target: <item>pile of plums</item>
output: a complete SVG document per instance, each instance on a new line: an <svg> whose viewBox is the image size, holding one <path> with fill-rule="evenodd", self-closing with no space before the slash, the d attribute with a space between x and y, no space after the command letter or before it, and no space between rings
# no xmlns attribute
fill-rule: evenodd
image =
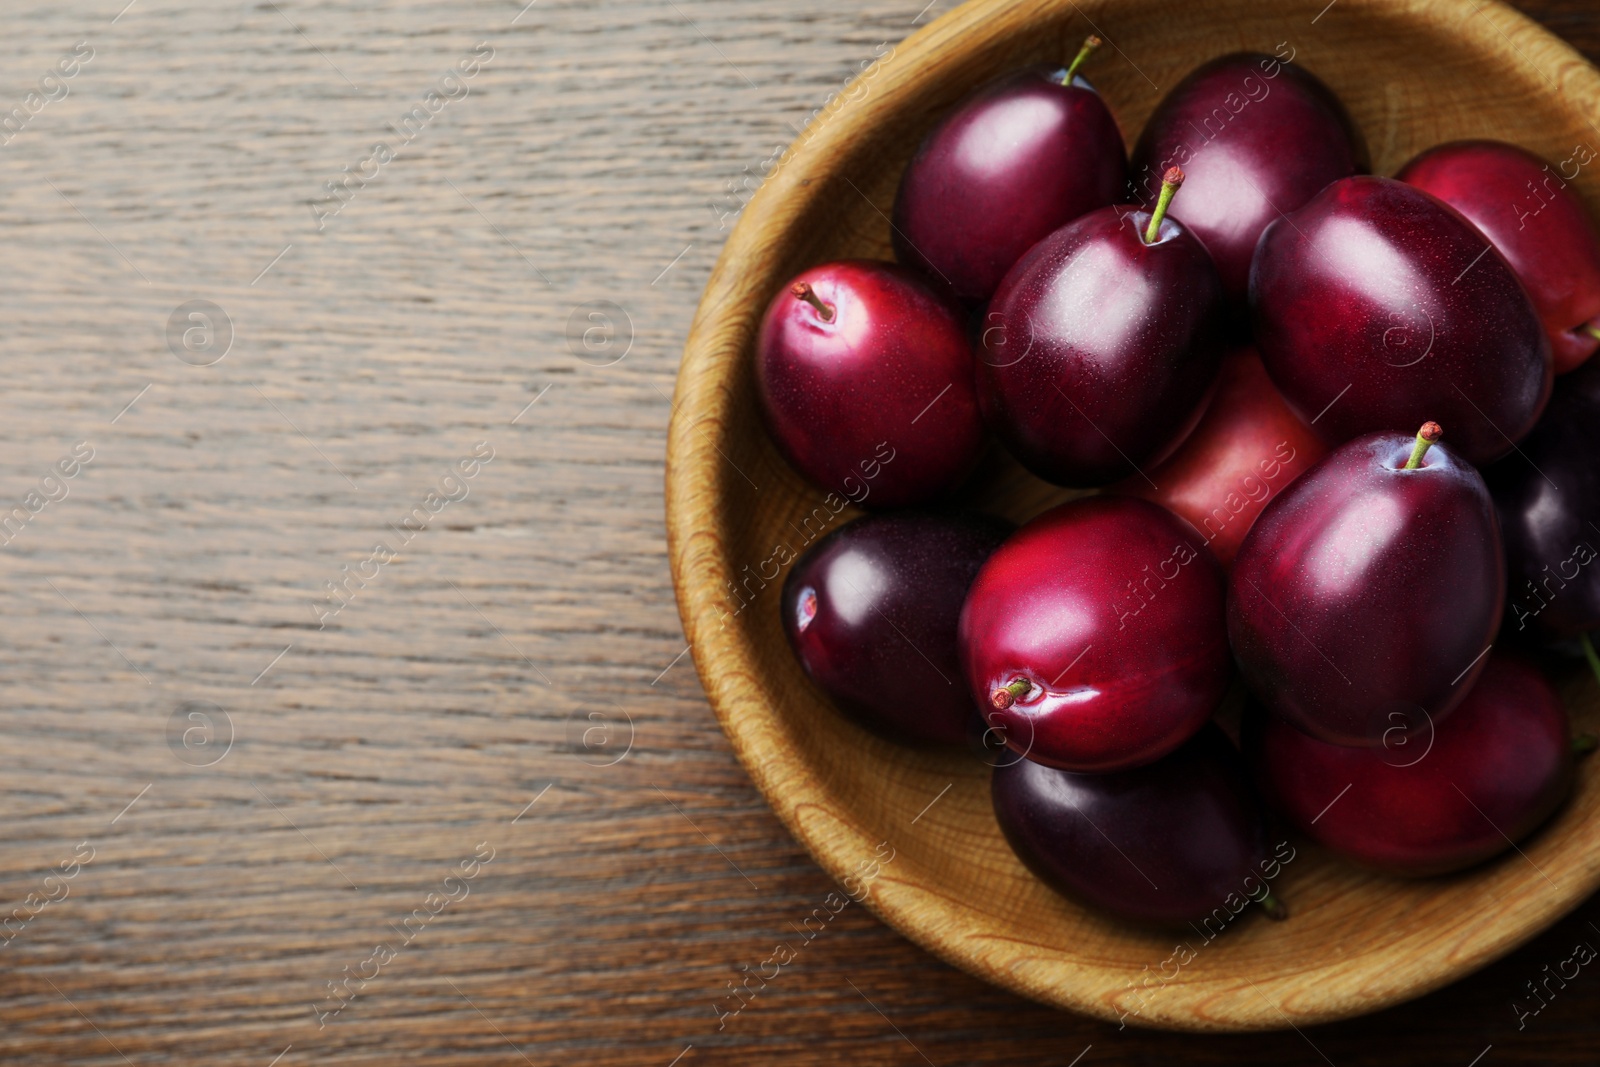
<svg viewBox="0 0 1600 1067"><path fill-rule="evenodd" d="M1231 54L1197 68L1156 107L1130 158L1109 104L1077 71L1099 41L1091 37L1072 65L1019 69L973 92L929 132L903 174L891 220L896 263L852 259L806 269L773 298L758 335L756 386L773 439L800 475L871 510L816 542L788 573L780 605L786 635L809 676L847 715L911 745L967 745L990 754L996 820L1019 857L1052 887L1124 918L1165 924L1239 914L1252 901L1281 916L1270 882L1294 855L1286 830L1376 871L1421 877L1477 865L1536 829L1567 796L1580 739L1544 672L1582 651L1600 673L1587 633L1600 622L1600 361L1584 365L1600 344L1600 236L1570 181L1594 156L1585 146L1557 165L1503 142L1463 141L1426 150L1392 178L1369 175L1365 143L1338 98L1291 57ZM1017 527L996 518L936 505L967 487L994 438L1034 476L1084 492Z"/></svg>

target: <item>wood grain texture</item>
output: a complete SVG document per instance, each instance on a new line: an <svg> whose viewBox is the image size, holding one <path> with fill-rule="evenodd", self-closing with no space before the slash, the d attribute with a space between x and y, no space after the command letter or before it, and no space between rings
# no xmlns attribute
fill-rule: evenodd
<svg viewBox="0 0 1600 1067"><path fill-rule="evenodd" d="M365 3L23 0L0 9L1 116L82 40L95 55L0 151L0 340L8 373L0 401L0 497L15 506L79 440L96 458L0 552L5 582L0 719L0 916L60 890L44 880L87 841L93 859L0 948L0 1061L8 1065L594 1064L805 1063L1066 1064L1092 1043L1081 1063L1323 1062L1298 1034L1211 1038L1126 1031L1023 1001L936 961L851 903L722 1031L712 1006L838 889L783 829L732 754L685 656L664 547L662 461L681 344L743 183L865 59L911 32L921 4L813 2L803 12L734 1ZM1584 973L1520 1033L1508 1005L1522 983L1591 935L1593 903L1506 960L1421 1002L1304 1035L1336 1063L1468 1062L1492 1041L1485 1063L1592 1062L1600 985ZM319 233L309 207L483 40L494 59ZM322 630L324 582L343 579L480 440L496 457ZM222 306L237 337L212 367L179 363L165 340L170 313L193 298ZM182 737L184 707L199 701L227 712L234 741L221 759ZM338 1015L317 1024L327 987L415 934ZM495 852L468 892L418 926L429 900L483 841ZM1600 21L1578 0L1530 8L1600 55ZM582 304L620 305L632 325L583 343Z"/></svg>

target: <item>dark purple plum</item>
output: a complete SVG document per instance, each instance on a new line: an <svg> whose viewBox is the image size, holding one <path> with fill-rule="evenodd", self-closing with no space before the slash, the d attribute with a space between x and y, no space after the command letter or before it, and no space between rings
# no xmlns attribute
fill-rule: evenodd
<svg viewBox="0 0 1600 1067"><path fill-rule="evenodd" d="M973 303L988 299L1012 264L1037 241L1074 218L1117 201L1127 182L1126 154L1117 124L1099 94L1073 70L1099 39L1090 38L1074 67L1034 66L1004 75L969 96L925 138L902 177L893 212L893 238L897 259L943 281L960 298Z"/></svg>
<svg viewBox="0 0 1600 1067"><path fill-rule="evenodd" d="M917 744L959 745L967 743L976 708L963 679L957 648L957 623L968 588L984 561L1012 531L1009 522L983 515L899 512L859 518L821 540L794 566L786 580L781 605L783 624L792 649L811 678L838 706L862 724L892 739Z"/></svg>
<svg viewBox="0 0 1600 1067"><path fill-rule="evenodd" d="M1244 678L1268 709L1318 739L1337 745L1379 747L1443 721L1471 689L1499 626L1505 592L1505 568L1493 504L1481 474L1446 447L1433 444L1443 433L1436 423L1427 423L1413 440L1396 434L1375 434L1348 442L1303 474L1269 503L1246 537L1233 565L1228 596L1228 637Z"/></svg>
<svg viewBox="0 0 1600 1067"><path fill-rule="evenodd" d="M760 327L756 358L757 391L770 433L793 467L812 482L867 507L896 507L928 502L955 488L975 464L986 438L975 395L973 353L962 314L912 270L893 263L865 260L827 262L801 273L773 298Z"/></svg>
<svg viewBox="0 0 1600 1067"><path fill-rule="evenodd" d="M1558 380L1552 401L1533 433L1520 444L1519 450L1486 470L1485 475L1498 509L1508 565L1508 627L1516 633L1568 639L1600 628L1600 464L1600 362L1592 361Z"/></svg>
<svg viewBox="0 0 1600 1067"><path fill-rule="evenodd" d="M1132 770L1092 775L1056 770L1026 759L994 770L991 792L997 819L1014 852L1037 876L1064 895L1133 921L1167 925L1201 922L1216 914L1224 925L1250 902L1268 897L1268 884L1294 853L1272 855L1260 803L1239 754L1217 726L1209 724L1179 749L1157 762Z"/></svg>
<svg viewBox="0 0 1600 1067"><path fill-rule="evenodd" d="M1468 460L1481 465L1506 454L1532 429L1549 397L1553 361L1547 332L1520 281L1486 238L1454 209L1419 189L1388 178L1361 176L1334 182L1302 207L1267 226L1252 263L1250 301L1257 343L1269 374L1293 410L1331 446L1373 432L1410 432L1427 419L1437 420L1450 428L1452 446Z"/></svg>
<svg viewBox="0 0 1600 1067"><path fill-rule="evenodd" d="M1164 98L1150 118L1135 149L1132 166L1135 198L1150 206L1158 199L1162 174L1171 166L1181 166L1189 176L1189 186L1176 214L1212 253L1228 300L1242 311L1247 294L1250 265L1258 238L1269 223L1301 207L1329 183L1367 169L1365 146L1341 103L1316 76L1276 56L1240 53L1216 58L1192 72Z"/></svg>
<svg viewBox="0 0 1600 1067"><path fill-rule="evenodd" d="M1466 868L1506 850L1548 818L1570 789L1573 763L1569 719L1553 688L1531 663L1495 651L1476 684L1446 723L1382 748L1356 748L1323 743L1268 715L1247 717L1246 748L1273 806L1303 833L1357 863L1389 873L1411 876L1436 875Z"/></svg>
<svg viewBox="0 0 1600 1067"><path fill-rule="evenodd" d="M1067 486L1103 486L1165 459L1196 425L1217 375L1224 347L1225 315L1218 276L1203 245L1165 210L1184 175L1171 173L1162 202L1152 214L1127 206L1108 206L1071 222L1035 245L1008 273L988 307L978 374L980 401L989 426L1018 460L1038 477Z"/></svg>

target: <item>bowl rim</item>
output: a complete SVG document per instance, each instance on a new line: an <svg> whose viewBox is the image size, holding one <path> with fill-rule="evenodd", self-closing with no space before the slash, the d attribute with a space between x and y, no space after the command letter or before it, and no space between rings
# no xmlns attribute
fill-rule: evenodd
<svg viewBox="0 0 1600 1067"><path fill-rule="evenodd" d="M832 155L847 155L880 108L874 105L816 114L743 209L715 264L687 335L669 422L665 470L667 544L675 595L686 638L708 701L741 764L785 827L828 875L840 882L851 874L864 836L856 828L805 818L836 799L794 746L762 720L770 712L746 666L754 660L753 640L743 627L724 627L713 592L735 573L715 476L739 394L733 381L771 289L764 266L830 184L805 176L827 168ZM1591 861L1566 891L1555 890L1429 956L1405 984L1371 994L1350 978L1320 992L1317 1007L1299 1006L1293 1020L1264 995L1255 1003L1212 1004L1204 1014L1163 1003L1126 1020L1144 1028L1214 1032L1279 1030L1355 1017L1423 995L1491 963L1549 927L1600 886L1600 861ZM1034 1000L1108 1021L1120 1021L1113 1002L1083 993L1068 983L1049 983L995 963L963 937L949 935L966 923L961 903L910 880L886 879L861 899L878 918L919 947L969 974ZM1465 46L1491 49L1526 75L1552 80L1546 68L1561 71L1561 93L1600 108L1600 72L1569 44L1500 0L1344 0L1370 17L1418 20L1445 12L1473 17L1451 19ZM1118 6L1123 0L970 0L908 36L849 83L840 97L870 78L875 102L892 100L910 91L946 48L1001 48L1018 20L1053 18Z"/></svg>

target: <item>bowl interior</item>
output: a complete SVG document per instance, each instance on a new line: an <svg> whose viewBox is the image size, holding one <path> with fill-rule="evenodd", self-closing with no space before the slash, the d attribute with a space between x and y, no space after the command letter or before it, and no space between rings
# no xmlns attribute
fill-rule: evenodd
<svg viewBox="0 0 1600 1067"><path fill-rule="evenodd" d="M1301 841L1277 884L1294 917L1278 925L1245 915L1217 938L1134 929L1061 899L1028 873L1003 842L988 801L988 768L970 757L912 752L881 741L844 720L808 682L786 645L776 607L787 561L853 516L788 469L763 431L750 374L754 332L767 302L789 276L818 261L855 256L891 258L888 215L901 170L924 133L956 99L987 79L1020 64L1068 58L1088 32L1106 39L1088 74L1108 101L1130 146L1161 95L1201 61L1240 49L1290 56L1332 86L1365 133L1375 173L1390 174L1423 147L1465 137L1500 137L1559 162L1600 137L1584 115L1600 113L1600 77L1573 50L1501 4L1474 0L1351 0L1263 5L1257 0L1039 0L1022 3L975 0L904 41L833 100L776 165L742 215L710 282L686 348L668 451L668 528L681 613L707 695L747 769L784 821L821 864L902 933L953 964L1039 1000L1131 1024L1186 1029L1268 1029L1351 1016L1424 993L1511 950L1579 902L1600 883L1600 836L1591 827L1600 799L1591 760L1562 814L1518 850L1465 875L1412 883L1357 871ZM1037 481L996 450L967 487L964 501L1021 522L1073 494ZM1579 729L1595 729L1600 695L1588 674L1574 669L1557 680ZM1589 167L1574 182L1592 205L1600 202L1600 178Z"/></svg>

